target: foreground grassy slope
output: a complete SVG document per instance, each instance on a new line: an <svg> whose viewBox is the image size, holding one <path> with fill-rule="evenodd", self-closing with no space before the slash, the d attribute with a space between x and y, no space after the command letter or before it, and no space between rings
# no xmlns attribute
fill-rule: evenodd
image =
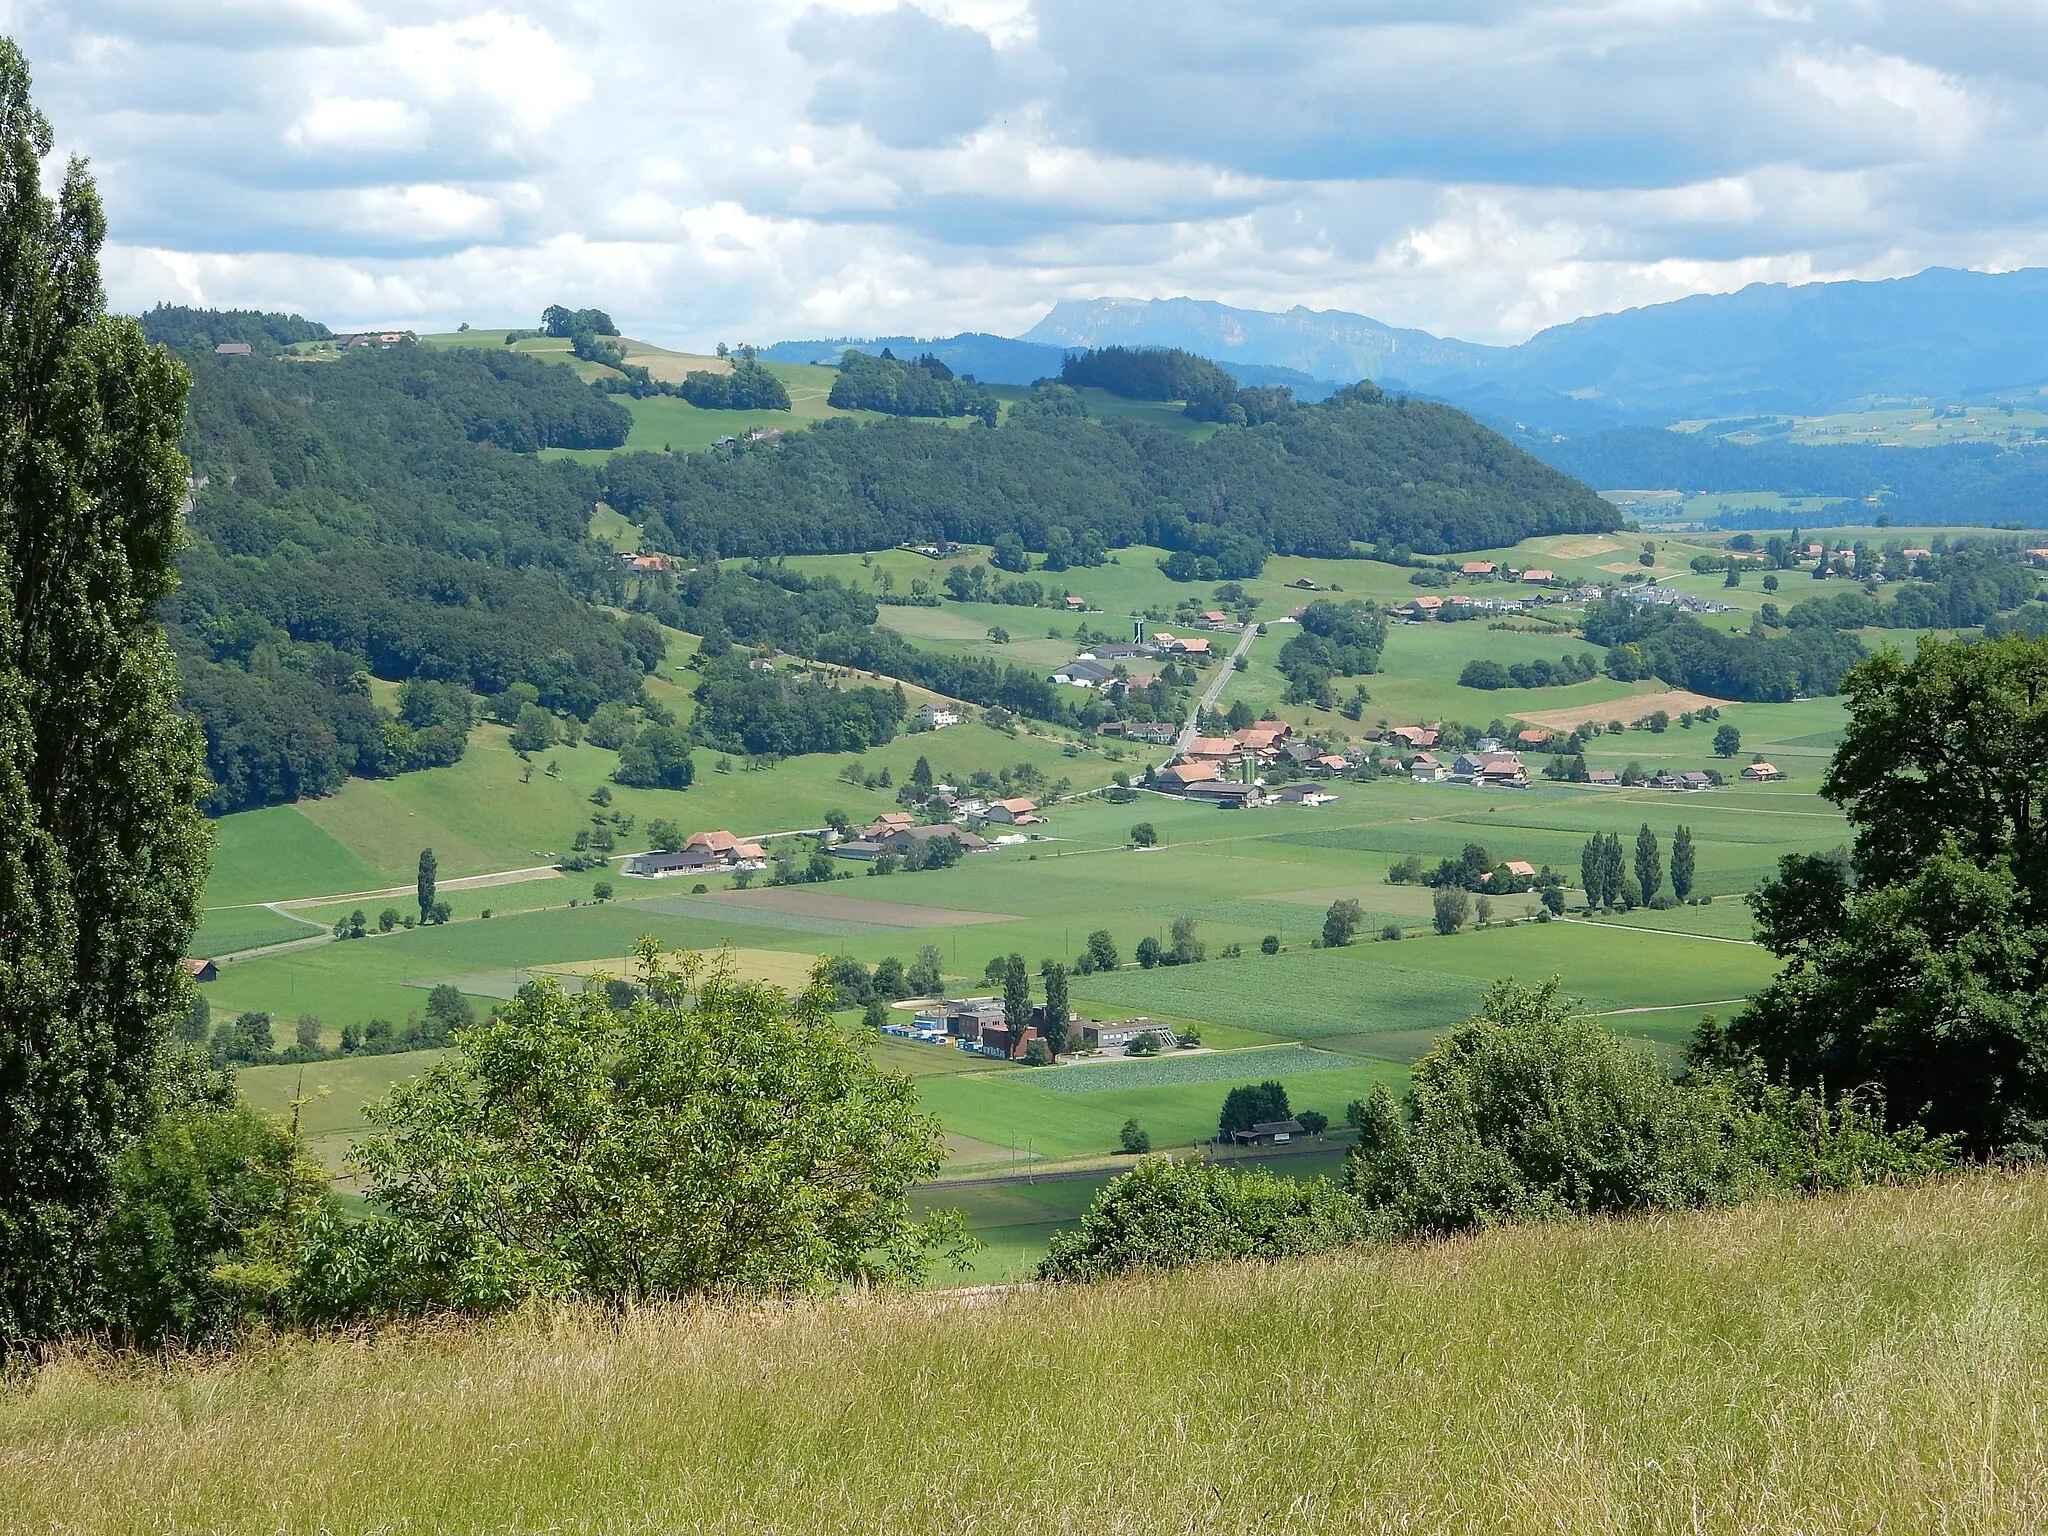
<svg viewBox="0 0 2048 1536"><path fill-rule="evenodd" d="M373 1530L1064 1532L2027 1530L2048 1521L2048 1435L2033 1408L2048 1391L2048 1177L1998 1177L1652 1222L1512 1231L1463 1242L1003 1298L983 1307L936 1299L528 1318L487 1328L270 1346L229 1361L127 1370L79 1360L56 1365L0 1402L0 1528L82 1532Z"/></svg>

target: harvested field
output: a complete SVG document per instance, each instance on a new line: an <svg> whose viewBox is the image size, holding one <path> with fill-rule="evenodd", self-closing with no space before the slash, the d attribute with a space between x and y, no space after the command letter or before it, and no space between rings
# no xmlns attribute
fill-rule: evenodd
<svg viewBox="0 0 2048 1536"><path fill-rule="evenodd" d="M1518 712L1517 717L1529 725L1567 732L1579 724L1590 722L1602 724L1617 718L1627 724L1661 710L1673 717L1705 707L1729 707L1733 702L1684 690L1670 690L1665 692L1640 694L1564 708L1526 713Z"/></svg>
<svg viewBox="0 0 2048 1536"><path fill-rule="evenodd" d="M975 925L1016 920L1012 914L917 905L832 895L802 888L784 887L769 889L727 892L689 898L693 905L728 910L739 908L750 914L766 912L838 922L859 923L876 929L912 929Z"/></svg>
<svg viewBox="0 0 2048 1536"><path fill-rule="evenodd" d="M695 951L709 957L722 954L730 959L736 975L743 980L767 982L786 989L798 989L805 985L817 958L806 953L749 948ZM565 981L601 975L613 978L633 979L641 964L636 956L627 955L610 958L533 966L533 976L555 976Z"/></svg>
<svg viewBox="0 0 2048 1536"><path fill-rule="evenodd" d="M1547 557L1559 559L1585 559L1617 551L1624 547L1621 541L1601 535L1574 535L1531 540L1530 545Z"/></svg>

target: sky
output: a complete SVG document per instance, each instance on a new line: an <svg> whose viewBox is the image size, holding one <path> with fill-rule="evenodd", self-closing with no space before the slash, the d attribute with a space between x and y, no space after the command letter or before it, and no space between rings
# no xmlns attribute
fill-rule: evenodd
<svg viewBox="0 0 2048 1536"><path fill-rule="evenodd" d="M1540 5L1468 0L926 0L906 5L855 0L556 0L0 0L63 152L89 156L111 220L104 269L111 302L131 311L162 301L299 311L337 325L531 325L547 303L606 307L631 335L677 347L847 335L1023 332L1061 298L1194 296L1252 308L1342 309L1473 341L1512 342L1572 317L1762 282L1900 276L1934 264L1996 270L2048 263L2048 7L2039 0L1591 0Z"/></svg>

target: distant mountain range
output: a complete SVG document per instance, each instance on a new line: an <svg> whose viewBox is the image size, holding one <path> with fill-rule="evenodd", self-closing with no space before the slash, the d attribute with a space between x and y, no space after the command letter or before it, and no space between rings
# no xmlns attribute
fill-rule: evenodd
<svg viewBox="0 0 2048 1536"><path fill-rule="evenodd" d="M986 382L1024 383L1056 372L1066 351L1110 345L1180 347L1214 359L1248 383L1292 383L1307 398L1362 377L1547 431L1578 435L1612 426L1763 413L1817 414L1880 399L1960 399L2048 384L2048 268L1993 274L1936 268L1896 281L1753 285L1742 290L1578 319L1508 348L1448 339L1339 311L1258 312L1190 298L1067 300L1018 339L972 334L942 339L874 338L862 346L931 351ZM768 355L789 360L831 360L844 342L783 343Z"/></svg>

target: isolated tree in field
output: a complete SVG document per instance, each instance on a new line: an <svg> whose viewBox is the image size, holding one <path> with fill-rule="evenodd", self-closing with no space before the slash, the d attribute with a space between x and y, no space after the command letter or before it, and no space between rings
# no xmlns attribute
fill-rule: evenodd
<svg viewBox="0 0 2048 1536"><path fill-rule="evenodd" d="M1219 1139L1228 1140L1238 1131L1251 1129L1256 1124L1284 1121L1292 1117L1286 1087L1278 1081L1269 1080L1261 1083L1244 1085L1229 1089L1219 1116Z"/></svg>
<svg viewBox="0 0 2048 1536"><path fill-rule="evenodd" d="M1151 1151L1151 1139L1148 1132L1134 1116L1127 1119L1120 1131L1120 1146L1122 1151L1131 1154L1145 1154Z"/></svg>
<svg viewBox="0 0 2048 1536"><path fill-rule="evenodd" d="M1363 920L1363 912L1360 902L1351 898L1341 898L1331 904L1326 913L1322 931L1322 939L1325 947L1342 947L1350 944Z"/></svg>
<svg viewBox="0 0 2048 1536"><path fill-rule="evenodd" d="M1001 984L1006 1023L1011 1031L1013 1055L1021 1053L1016 1041L1030 1024L1031 1000L1029 973L1021 954L1012 953L1002 961Z"/></svg>
<svg viewBox="0 0 2048 1536"><path fill-rule="evenodd" d="M1643 823L1639 832L1634 851L1634 868L1641 901L1646 903L1654 899L1663 882L1662 861L1658 841L1648 824Z"/></svg>
<svg viewBox="0 0 2048 1536"><path fill-rule="evenodd" d="M1446 886L1437 888L1433 895L1433 924L1438 934L1447 936L1458 932L1470 916L1470 896L1462 887Z"/></svg>
<svg viewBox="0 0 2048 1536"><path fill-rule="evenodd" d="M0 526L0 1354L90 1321L92 1251L108 1208L112 1162L151 1119L161 1050L190 997L179 963L196 921L209 835L197 807L204 789L197 727L179 714L177 669L154 616L173 587L187 464L178 454L188 379L179 364L146 344L134 321L106 315L97 259L105 222L83 162L71 162L54 199L42 193L42 161L53 145L50 124L30 105L28 65L13 42L0 39L0 488L7 514Z"/></svg>
<svg viewBox="0 0 2048 1536"><path fill-rule="evenodd" d="M1044 1033L1050 1049L1056 1054L1067 1049L1067 1019L1069 1008L1068 979L1066 965L1048 958L1041 964L1041 978L1044 997Z"/></svg>
<svg viewBox="0 0 2048 1536"><path fill-rule="evenodd" d="M1110 933L1106 928L1091 931L1087 940L1087 951L1097 970L1114 970L1120 967L1121 957Z"/></svg>
<svg viewBox="0 0 2048 1536"><path fill-rule="evenodd" d="M1130 842L1134 847L1143 848L1157 846L1158 836L1153 824L1145 821L1132 826L1130 833Z"/></svg>
<svg viewBox="0 0 2048 1536"><path fill-rule="evenodd" d="M1670 877L1674 895L1682 901L1688 898L1693 888L1695 873L1695 857L1693 841L1688 827L1681 825L1674 832L1671 850Z"/></svg>
<svg viewBox="0 0 2048 1536"><path fill-rule="evenodd" d="M1170 926L1171 947L1169 952L1173 963L1182 965L1197 963L1206 958L1205 946L1196 938L1197 922L1192 916L1183 915L1174 919Z"/></svg>
<svg viewBox="0 0 2048 1536"><path fill-rule="evenodd" d="M1152 935L1145 935L1138 943L1135 954L1138 964L1143 968L1149 969L1158 966L1161 958L1161 947L1157 938Z"/></svg>
<svg viewBox="0 0 2048 1536"><path fill-rule="evenodd" d="M1713 750L1716 755L1723 758L1733 758L1741 751L1741 738L1739 730L1733 725L1724 723L1718 726L1713 739Z"/></svg>
<svg viewBox="0 0 2048 1536"><path fill-rule="evenodd" d="M421 924L428 922L436 901L438 864L432 848L425 848L420 853L417 866L416 893Z"/></svg>

